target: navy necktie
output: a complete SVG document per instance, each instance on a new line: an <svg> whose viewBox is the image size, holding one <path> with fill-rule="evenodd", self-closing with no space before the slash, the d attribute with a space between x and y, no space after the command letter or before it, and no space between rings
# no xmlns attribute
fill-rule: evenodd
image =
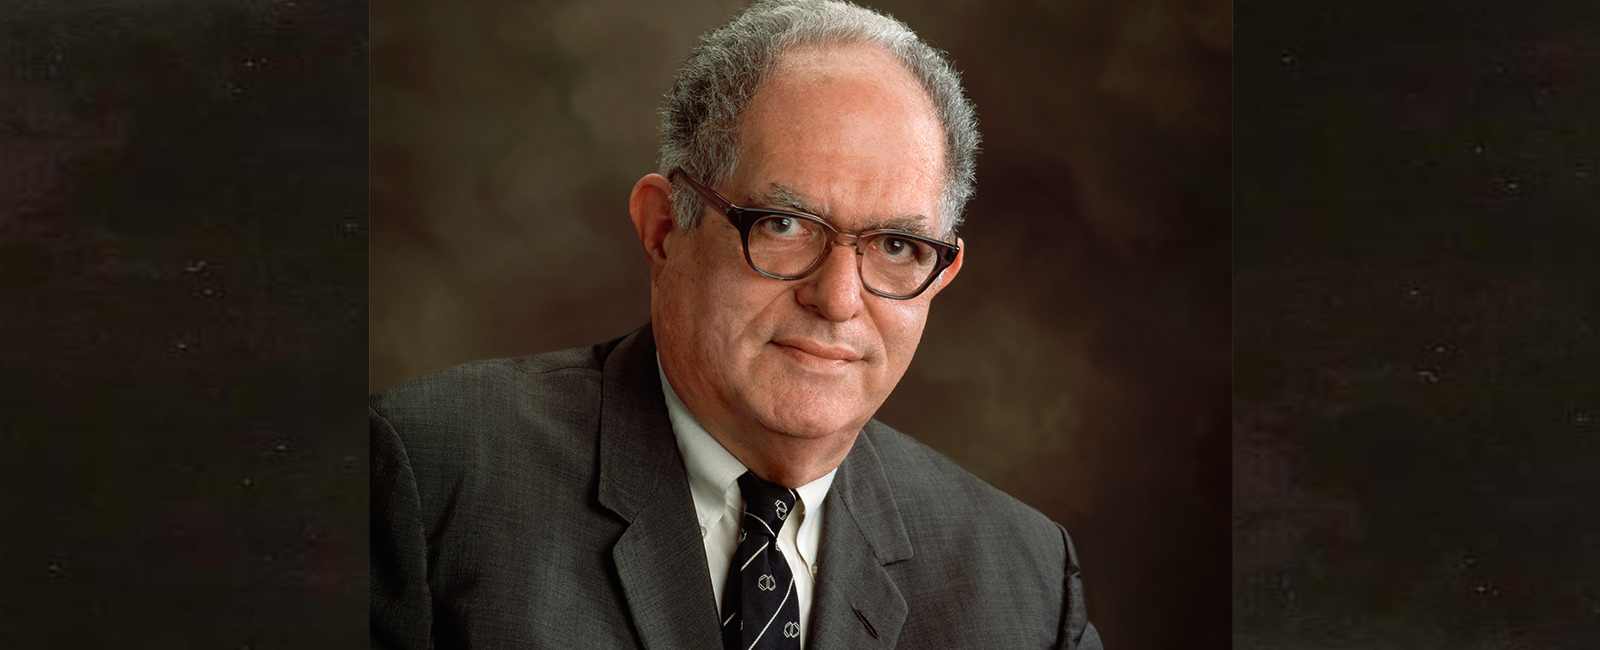
<svg viewBox="0 0 1600 650"><path fill-rule="evenodd" d="M777 534L794 506L798 494L791 489L759 479L747 471L738 480L745 502L738 548L734 554L723 596L722 612L723 650L780 649L795 650L799 648L799 611L793 575L782 553L777 547Z"/></svg>

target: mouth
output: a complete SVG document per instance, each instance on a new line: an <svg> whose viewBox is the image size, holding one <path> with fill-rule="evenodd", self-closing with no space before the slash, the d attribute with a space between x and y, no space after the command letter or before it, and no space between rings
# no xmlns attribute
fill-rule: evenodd
<svg viewBox="0 0 1600 650"><path fill-rule="evenodd" d="M863 355L848 348L823 344L804 339L790 339L778 340L774 339L772 343L791 356L803 355L814 360L841 365L861 360Z"/></svg>

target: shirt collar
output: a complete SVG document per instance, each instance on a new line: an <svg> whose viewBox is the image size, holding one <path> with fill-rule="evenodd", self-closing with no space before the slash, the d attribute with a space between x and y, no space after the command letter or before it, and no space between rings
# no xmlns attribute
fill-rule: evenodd
<svg viewBox="0 0 1600 650"><path fill-rule="evenodd" d="M839 468L836 467L823 476L794 490L798 493L798 501L801 507L800 512L803 516L811 512L819 511ZM814 518L808 517L802 521L802 526L809 526Z"/></svg>

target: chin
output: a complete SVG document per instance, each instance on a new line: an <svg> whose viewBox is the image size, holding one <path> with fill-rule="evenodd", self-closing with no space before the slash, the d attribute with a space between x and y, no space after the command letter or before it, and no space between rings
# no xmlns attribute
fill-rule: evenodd
<svg viewBox="0 0 1600 650"><path fill-rule="evenodd" d="M760 418L766 427L786 437L809 440L817 440L840 435L853 434L864 424L866 420L842 420L822 419L796 414L774 414L767 417Z"/></svg>
<svg viewBox="0 0 1600 650"><path fill-rule="evenodd" d="M748 412L769 429L789 436L814 439L841 434L853 435L868 421L887 395L873 389L881 381L871 371L875 369L861 363L849 368L818 371L795 364L778 355L770 355L748 368L745 376L752 380L742 384L750 389L745 393Z"/></svg>
<svg viewBox="0 0 1600 650"><path fill-rule="evenodd" d="M785 436L807 439L819 439L837 435L855 434L865 423L875 409L870 409L859 401L859 395L843 396L813 393L802 389L777 391L768 394L779 396L781 403L760 405L749 410L765 427Z"/></svg>

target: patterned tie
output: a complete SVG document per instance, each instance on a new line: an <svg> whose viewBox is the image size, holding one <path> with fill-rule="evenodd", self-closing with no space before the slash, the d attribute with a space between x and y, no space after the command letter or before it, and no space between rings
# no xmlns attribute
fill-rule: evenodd
<svg viewBox="0 0 1600 650"><path fill-rule="evenodd" d="M722 608L723 650L779 649L799 650L799 610L791 570L776 544L777 535L798 497L793 490L760 479L747 471L738 480L746 504L738 548L734 554L724 592Z"/></svg>

